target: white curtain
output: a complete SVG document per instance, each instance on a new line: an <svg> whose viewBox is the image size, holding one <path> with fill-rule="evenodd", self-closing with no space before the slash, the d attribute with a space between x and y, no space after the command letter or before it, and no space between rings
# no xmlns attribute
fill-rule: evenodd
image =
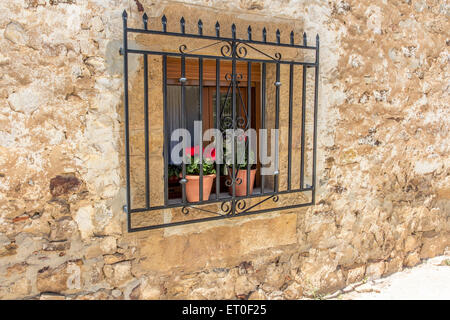
<svg viewBox="0 0 450 320"><path fill-rule="evenodd" d="M175 129L181 128L181 116L182 112L181 105L181 86L173 85L167 85L167 100L168 122L168 132L170 136ZM199 86L185 86L185 97L186 119L186 127L191 135L191 144L193 144L194 134L194 120L202 120L199 111ZM175 141L170 141L169 156L170 157L172 148L179 142ZM171 159L169 157L169 163L172 163Z"/></svg>

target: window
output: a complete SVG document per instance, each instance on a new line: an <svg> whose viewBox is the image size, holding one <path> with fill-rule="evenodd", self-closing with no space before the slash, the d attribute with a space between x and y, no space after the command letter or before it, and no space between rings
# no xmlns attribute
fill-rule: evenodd
<svg viewBox="0 0 450 320"><path fill-rule="evenodd" d="M315 200L319 50L318 36L314 46L307 45L306 35L303 36L303 44L295 44L294 33L290 33L290 43L281 43L280 30L276 30L276 41L267 41L267 28L262 28L262 40L253 40L251 27L247 32L247 39L236 37L236 25L231 26L231 37L222 36L219 22L214 26L215 36L203 35L203 24L198 21L198 33L186 33L184 19L179 20L181 32L167 32L167 19L163 15L161 30L148 30L146 14L143 16L144 29L130 28L127 24L127 13L123 12L124 42L121 51L124 57L124 95L125 167L127 190L126 209L129 231L136 231L307 206L313 204ZM133 33L174 38L157 50L128 47L128 35ZM140 139L144 144L143 161L134 161L133 154L135 139L130 139L130 114L136 114L136 109L144 123L143 134ZM142 56L142 79L129 78L128 55ZM142 99L130 98L131 90L141 88ZM298 55L301 50L311 52L316 61L304 61L307 55ZM170 217L154 218L163 210L171 210ZM147 222L133 223L133 217L148 217ZM163 117L152 117L151 110L162 111ZM138 174L144 180L140 185L134 186ZM173 133L178 131L186 135L180 138ZM160 81L154 74L162 73ZM189 39L189 46L182 42ZM162 150L161 154L152 150Z"/></svg>
<svg viewBox="0 0 450 320"><path fill-rule="evenodd" d="M202 121L203 132L216 127L217 118L216 105L217 90L215 78L216 74L216 62L212 60L203 60L203 71L202 102L199 97L200 91L199 86L198 59L186 59L185 66L188 80L185 85L186 125L191 137L190 146L198 144L194 140L194 121ZM167 98L168 132L172 132L177 129L182 128L181 117L181 93L179 80L181 71L181 58L167 58ZM258 131L260 122L256 120L260 107L256 98L256 93L260 94L260 64L255 64L251 73L251 82L249 92L247 81L239 81L236 93L237 117L245 119L249 101L251 110L250 114L252 118L248 122L250 127ZM222 118L232 118L232 104L229 83L225 78L231 71L232 66L230 61L221 61L220 66L220 114ZM176 170L169 177L169 190L168 199L174 199L181 198L182 192L178 177L174 177ZM226 183L228 175L224 173L224 169L222 165L212 185L212 190L216 190L216 183L220 184L218 190L222 192L221 198L225 197L228 190ZM245 63L239 62L236 67L237 71L242 75L244 80L248 78L247 67ZM169 165L176 167L170 156L172 150L178 142L171 140L169 144ZM255 175L256 180L251 187L260 187L260 182L258 168L254 168L258 170ZM200 103L202 103L202 114L200 114ZM250 92L250 99L247 97Z"/></svg>

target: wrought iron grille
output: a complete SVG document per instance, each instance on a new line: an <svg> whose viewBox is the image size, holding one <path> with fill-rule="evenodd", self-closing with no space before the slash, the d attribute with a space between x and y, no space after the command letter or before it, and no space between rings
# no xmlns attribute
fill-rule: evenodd
<svg viewBox="0 0 450 320"><path fill-rule="evenodd" d="M125 211L128 219L128 231L131 232L241 216L309 206L315 204L318 89L319 67L319 38L317 34L314 46L307 44L307 34L303 33L302 44L296 44L294 40L294 31L290 33L290 43L282 43L280 30L276 30L276 42L267 41L267 28L262 29L262 40L253 40L252 27L248 27L246 39L237 37L235 23L231 27L231 37L222 36L219 21L215 26L215 35L207 35L203 33L203 22L198 20L198 33L187 33L185 18L180 19L180 32L172 32L167 30L168 19L163 15L160 30L152 30L148 28L148 16L143 14L143 28L130 28L127 24L127 12L123 11L123 46L120 51L124 59L124 110L126 197ZM201 115L204 102L202 97L204 64L205 59L214 60L216 74L215 127L221 130L242 128L244 130L251 127L252 115L251 101L252 64L260 64L260 112L260 126L265 129L267 101L266 97L268 85L275 85L274 112L274 128L278 130L280 123L280 65L287 65L289 69L288 98L287 185L286 190L280 190L278 162L271 180L270 190L267 190L265 176L260 175L260 184L252 193L248 182L245 196L237 196L235 189L243 180L237 176L237 165L234 160L230 169L231 173L225 184L230 187L230 194L224 193L218 178L208 200L203 198L203 192L199 192L200 201L188 202L186 198L186 165L182 163L180 176L181 196L177 199L169 199L168 183L169 157L169 142L167 102L167 62L169 57L177 57L180 61L179 87L181 91L181 123L186 128L186 63L187 59L195 59L198 63L199 110ZM129 70L128 61L130 55L143 55L144 116L145 159L145 205L134 207L132 203L132 192L130 172L129 83ZM149 173L151 166L149 154L150 143L149 134L149 85L148 80L149 72L147 56L162 56L162 85L164 124L164 144L163 148L164 168L164 205L154 205L150 196L150 187L159 188L161 186L151 186ZM176 51L153 50L129 47L128 38L130 34L143 34L206 40L212 42L203 48L218 46L216 54L202 54L200 48L190 50L186 44L181 44ZM192 210L210 214L210 216L136 226L132 222L133 215L140 213L149 213L167 209L178 209L188 218ZM305 183L306 153L305 130L307 100L307 82L310 78L313 83L312 132L311 151L311 184ZM294 186L291 180L293 135L293 108L301 108L300 163L294 165L299 166L299 185ZM279 52L272 54L257 47L286 48L311 52L316 61L309 62L283 58ZM306 202L291 204L279 203L280 196L288 194L296 194L309 192L310 196ZM227 73L224 78L228 83L224 100L221 93L220 68L223 61L231 61L231 73ZM244 62L247 66L247 102L242 95L240 84L244 81L242 74L237 72L237 62ZM301 67L301 84L300 88L294 88L294 67ZM275 64L275 81L268 84L267 69L268 64ZM294 106L293 95L295 89L301 90L301 104ZM204 180L201 160L200 162L199 189L202 190ZM270 199L275 208L259 208L263 203L267 204ZM251 165L248 160L246 171L247 181L250 175ZM217 176L221 178L221 165L216 163ZM307 69L313 69L315 78L307 76ZM255 52L260 56L256 58L249 57L249 51ZM223 112L227 103L231 110L231 114ZM250 199L257 199L251 203L247 203Z"/></svg>

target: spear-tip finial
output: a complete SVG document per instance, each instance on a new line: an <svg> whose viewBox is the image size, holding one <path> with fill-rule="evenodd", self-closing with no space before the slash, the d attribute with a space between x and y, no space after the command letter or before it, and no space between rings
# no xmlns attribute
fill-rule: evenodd
<svg viewBox="0 0 450 320"><path fill-rule="evenodd" d="M290 34L290 44L293 45L294 45L294 31L292 30Z"/></svg>
<svg viewBox="0 0 450 320"><path fill-rule="evenodd" d="M267 31L265 27L264 27L262 31L262 37L264 42L266 42Z"/></svg>
<svg viewBox="0 0 450 320"><path fill-rule="evenodd" d="M248 34L248 40L252 40L252 29L250 25L249 25L247 30Z"/></svg>
<svg viewBox="0 0 450 320"><path fill-rule="evenodd" d="M307 35L305 31L303 34L303 43L306 47L307 43Z"/></svg>
<svg viewBox="0 0 450 320"><path fill-rule="evenodd" d="M231 27L232 33L232 37L235 38L236 36L236 25L233 23Z"/></svg>
<svg viewBox="0 0 450 320"><path fill-rule="evenodd" d="M181 17L180 21L181 33L185 33L185 21L184 17Z"/></svg>
<svg viewBox="0 0 450 320"><path fill-rule="evenodd" d="M125 19L127 19L128 14L127 13L125 9L122 14L122 17Z"/></svg>
<svg viewBox="0 0 450 320"><path fill-rule="evenodd" d="M167 19L165 15L163 15L161 19L163 30L163 32L166 32L167 30Z"/></svg>
<svg viewBox="0 0 450 320"><path fill-rule="evenodd" d="M144 28L147 29L148 19L148 17L146 13L144 13L142 17L144 25Z"/></svg>
<svg viewBox="0 0 450 320"><path fill-rule="evenodd" d="M216 37L219 37L220 35L220 25L218 21L217 21L215 25L216 33Z"/></svg>
<svg viewBox="0 0 450 320"><path fill-rule="evenodd" d="M280 31L278 28L276 31L276 40L279 45L280 43Z"/></svg>
<svg viewBox="0 0 450 320"><path fill-rule="evenodd" d="M199 35L202 35L203 33L203 23L201 19L199 19L198 22L198 31Z"/></svg>

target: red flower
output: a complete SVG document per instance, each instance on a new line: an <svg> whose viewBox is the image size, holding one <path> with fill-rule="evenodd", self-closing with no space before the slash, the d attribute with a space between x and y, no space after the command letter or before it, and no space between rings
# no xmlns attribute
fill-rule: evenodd
<svg viewBox="0 0 450 320"><path fill-rule="evenodd" d="M246 142L248 138L248 136L243 134L238 136L237 137L239 142L242 142L244 140Z"/></svg>
<svg viewBox="0 0 450 320"><path fill-rule="evenodd" d="M209 151L209 152L206 156L206 158L211 160L214 161L216 160L216 152L215 148L211 148Z"/></svg>
<svg viewBox="0 0 450 320"><path fill-rule="evenodd" d="M199 154L199 146L196 146L188 148L185 150L187 156L191 156L192 157Z"/></svg>
<svg viewBox="0 0 450 320"><path fill-rule="evenodd" d="M186 152L186 155L191 157L198 156L199 154L199 146L195 146L193 147L187 148L185 152ZM216 159L216 152L215 148L210 148L208 153L205 157L204 153L204 149L206 148L203 148L203 154L205 158L210 160L211 161L215 161Z"/></svg>

